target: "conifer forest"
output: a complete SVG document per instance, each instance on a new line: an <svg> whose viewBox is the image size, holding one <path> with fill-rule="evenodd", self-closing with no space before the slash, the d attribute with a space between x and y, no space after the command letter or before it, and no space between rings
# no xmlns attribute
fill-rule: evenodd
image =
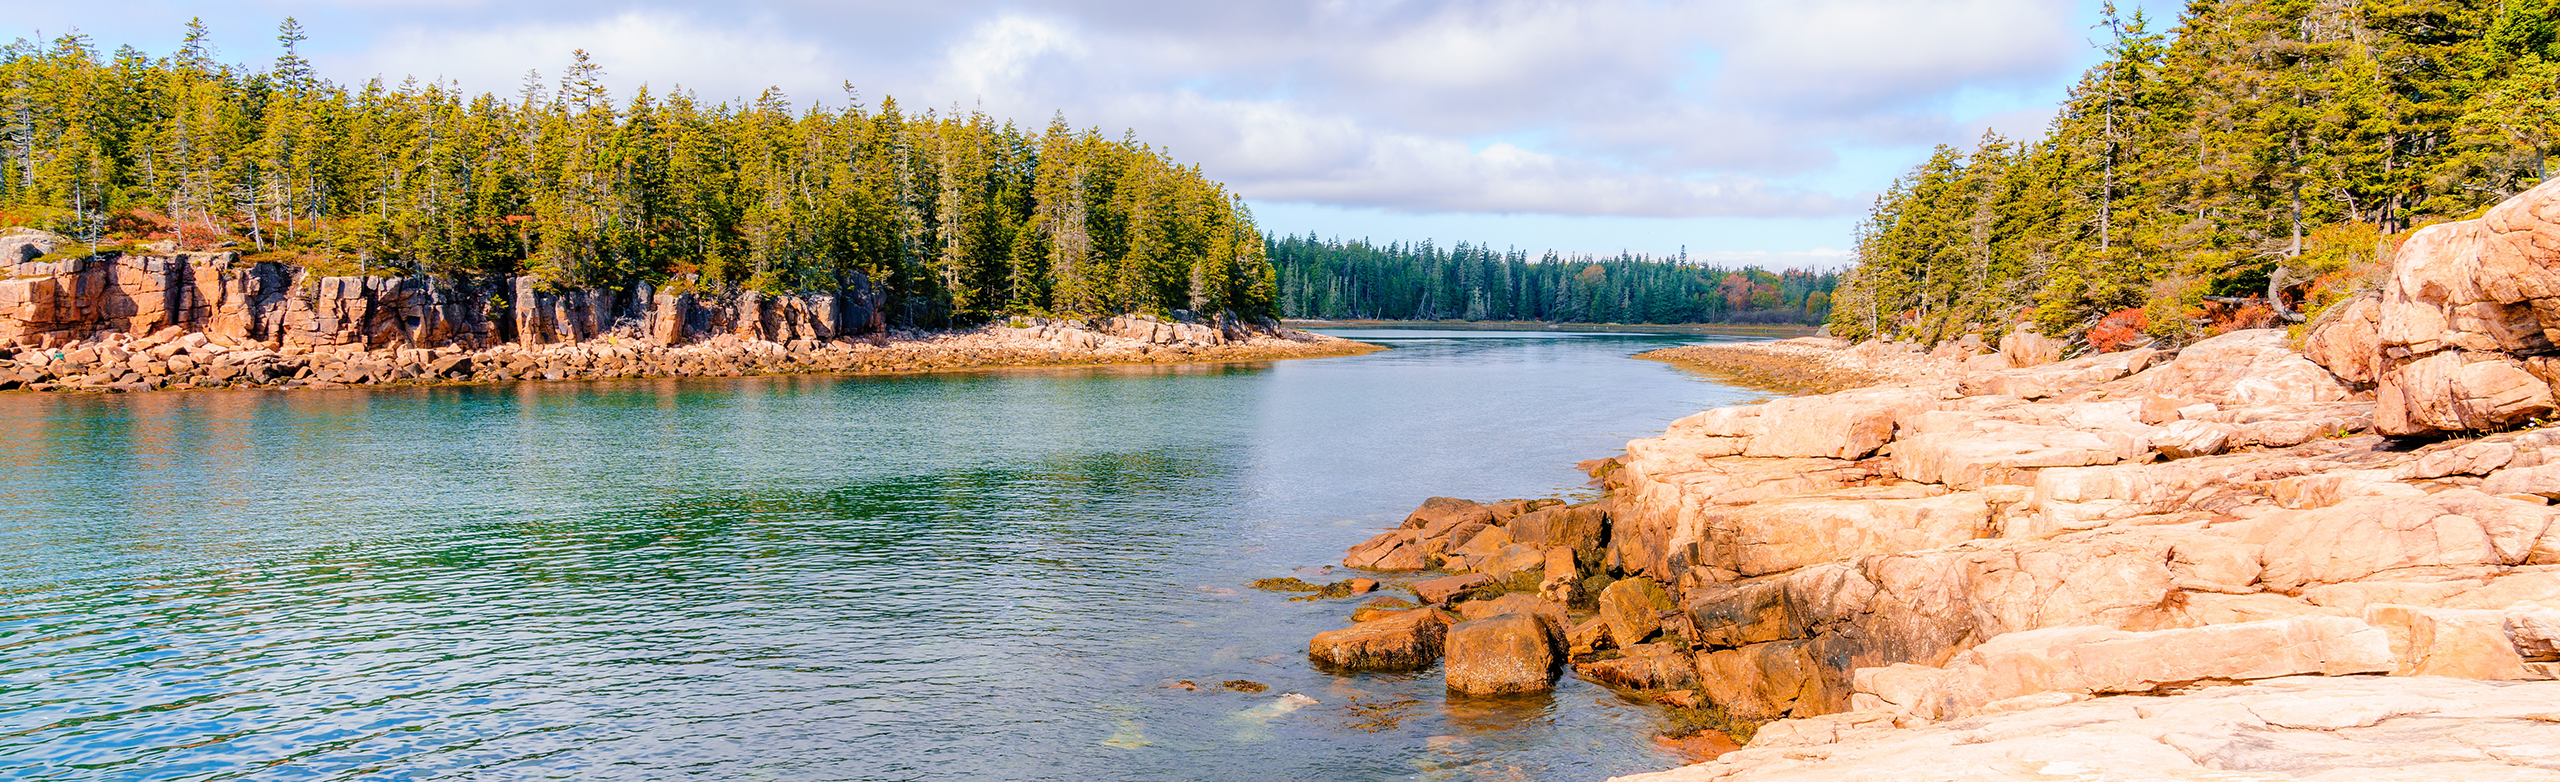
<svg viewBox="0 0 2560 782"><path fill-rule="evenodd" d="M2296 323L2375 285L2397 243L2418 227L2468 217L2547 178L2560 143L2560 4L2545 0L2195 0L2164 30L2154 20L2108 7L2098 35L2104 59L2083 75L2043 137L2018 141L1987 134L1970 151L1945 146L1879 196L1856 237L1858 264L1842 283L1829 319L1837 334L1937 340L2029 320L2046 333L2083 339L2177 343L2233 327Z"/></svg>
<svg viewBox="0 0 2560 782"><path fill-rule="evenodd" d="M476 278L528 274L561 287L619 288L637 282L778 291L840 286L856 272L887 288L893 320L912 325L958 325L1010 314L1100 315L1181 310L1269 316L1278 283L1246 204L1222 186L1134 138L1071 129L1062 116L1034 131L956 107L908 111L886 96L870 106L850 87L832 103L801 104L775 90L738 102L712 102L681 88L617 96L601 84L602 68L579 52L555 79L528 74L519 93L502 96L417 80L340 85L319 77L300 52L303 31L290 19L278 31L284 53L266 68L219 63L206 25L191 21L173 55L155 58L130 46L104 53L80 34L13 44L0 58L0 218L85 240L83 253L160 240L191 248L232 244L251 259L289 261L311 267Z"/></svg>
<svg viewBox="0 0 2560 782"><path fill-rule="evenodd" d="M1664 258L1632 253L1602 256L1548 252L1533 260L1526 252L1461 243L1445 250L1430 242L1397 243L1379 247L1363 241L1327 241L1309 236L1274 239L1266 252L1281 276L1281 311L1290 317L1340 319L1511 321L1672 324L1820 324L1829 314L1837 273L1716 267L1679 256Z"/></svg>

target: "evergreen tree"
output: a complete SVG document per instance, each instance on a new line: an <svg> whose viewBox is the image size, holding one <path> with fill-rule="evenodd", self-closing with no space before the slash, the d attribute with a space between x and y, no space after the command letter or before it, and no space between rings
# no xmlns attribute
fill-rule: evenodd
<svg viewBox="0 0 2560 782"><path fill-rule="evenodd" d="M1274 315L1280 289L1248 210L1222 186L1136 140L1071 129L1061 115L1035 139L980 112L904 115L892 98L870 111L850 93L844 108L798 107L777 89L738 103L709 103L681 88L617 98L604 86L602 65L578 51L555 81L530 72L517 96L471 95L449 84L373 80L352 88L320 78L302 54L305 30L289 18L276 31L283 53L263 70L221 64L208 27L191 20L176 53L156 61L130 48L105 56L83 35L0 48L0 214L10 221L110 241L175 239L190 247L237 241L254 259L293 260L336 273L429 273L480 278L528 274L553 287L671 286L775 292L840 287L859 275L885 286L898 320L919 326L969 323L1018 314L1104 315L1186 309L1251 317Z"/></svg>

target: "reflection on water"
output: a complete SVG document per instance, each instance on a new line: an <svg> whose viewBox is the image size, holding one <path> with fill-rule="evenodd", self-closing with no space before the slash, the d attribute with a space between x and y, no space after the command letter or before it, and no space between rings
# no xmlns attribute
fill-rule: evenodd
<svg viewBox="0 0 2560 782"><path fill-rule="evenodd" d="M0 776L81 779L523 778L904 779L1590 779L1677 762L1649 738L1661 719L1650 708L1571 678L1553 695L1493 700L1446 698L1436 674L1334 677L1308 668L1305 638L1344 623L1353 601L1293 602L1239 584L1327 562L1428 495L1531 496L1575 489L1571 465L1738 393L1623 356L1679 337L1369 331L1400 349L1367 356L1283 363L1020 370L901 377L662 380L409 389L76 396L0 395L0 622ZM1269 685L1257 694L1217 686L1233 679Z"/></svg>

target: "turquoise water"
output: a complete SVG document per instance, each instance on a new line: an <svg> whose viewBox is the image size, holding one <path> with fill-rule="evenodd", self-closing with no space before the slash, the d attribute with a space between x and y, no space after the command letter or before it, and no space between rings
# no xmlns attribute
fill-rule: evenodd
<svg viewBox="0 0 2560 782"><path fill-rule="evenodd" d="M1528 498L1581 490L1573 462L1605 455L1685 414L1750 395L1625 355L1698 337L1482 332L1342 331L1398 348L1367 356L1260 364L1005 371L903 377L624 381L431 388L69 396L0 393L0 764L0 778L105 779L1593 779L1676 764L1650 740L1663 718L1651 708L1569 677L1551 697L1451 702L1436 675L1333 677L1310 669L1303 648L1312 633L1343 626L1354 601L1295 602L1242 587L1254 578L1314 571L1430 495ZM1216 687L1236 678L1271 686L1258 695Z"/></svg>

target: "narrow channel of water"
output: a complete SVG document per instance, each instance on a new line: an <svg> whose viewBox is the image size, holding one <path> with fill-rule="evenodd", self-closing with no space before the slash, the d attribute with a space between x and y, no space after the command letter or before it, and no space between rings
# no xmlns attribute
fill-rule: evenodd
<svg viewBox="0 0 2560 782"><path fill-rule="evenodd" d="M1626 355L1703 337L1377 330L1335 332L1397 348L1360 357L1258 364L1003 371L905 377L666 380L432 388L0 398L0 778L94 780L249 779L1463 779L1586 780L1677 763L1653 744L1656 710L1569 677L1551 697L1454 702L1426 675L1333 677L1309 668L1305 639L1344 624L1354 601L1298 602L1244 588L1249 580L1327 563L1431 494L1532 498L1580 490L1574 461L1606 455L1684 414L1754 396ZM1269 685L1257 695L1219 689L1229 679Z"/></svg>

